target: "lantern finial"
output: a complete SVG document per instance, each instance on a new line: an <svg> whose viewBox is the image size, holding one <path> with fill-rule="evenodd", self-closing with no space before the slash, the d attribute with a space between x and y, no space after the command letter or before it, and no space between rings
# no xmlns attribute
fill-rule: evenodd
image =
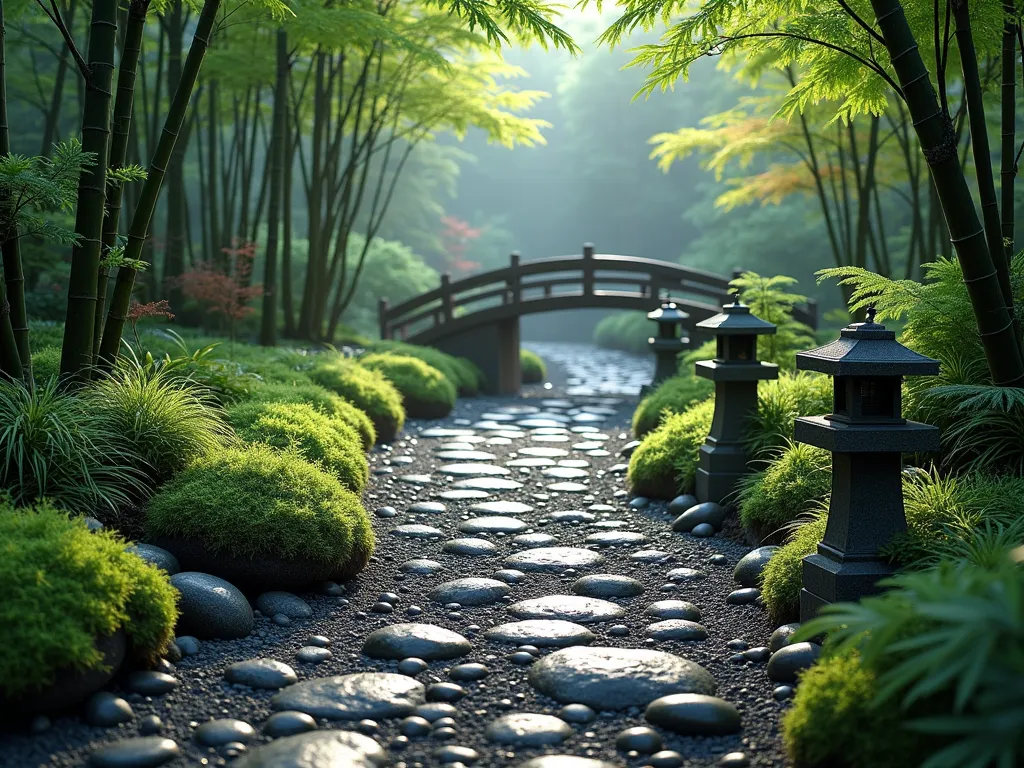
<svg viewBox="0 0 1024 768"><path fill-rule="evenodd" d="M868 324L875 324L876 308L872 305L867 308L866 313L866 319Z"/></svg>

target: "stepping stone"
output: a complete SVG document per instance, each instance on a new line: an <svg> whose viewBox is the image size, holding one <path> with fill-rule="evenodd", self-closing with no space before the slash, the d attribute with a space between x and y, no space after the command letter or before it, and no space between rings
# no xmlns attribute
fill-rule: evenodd
<svg viewBox="0 0 1024 768"><path fill-rule="evenodd" d="M731 734L739 731L741 727L740 714L733 705L717 697L691 693L680 693L662 697L650 703L645 712L645 719L654 724L684 735L706 736Z"/></svg>
<svg viewBox="0 0 1024 768"><path fill-rule="evenodd" d="M583 442L577 443L572 446L573 450L584 451L589 451L602 449L603 445L601 442L593 441L587 441Z"/></svg>
<svg viewBox="0 0 1024 768"><path fill-rule="evenodd" d="M492 420L483 420L474 423L473 427L477 429L486 430L499 430L506 426L511 426L505 423Z"/></svg>
<svg viewBox="0 0 1024 768"><path fill-rule="evenodd" d="M487 640L518 645L530 645L538 647L557 647L562 648L573 645L588 644L596 639L595 635L585 627L572 622L560 620L525 620L498 625L489 629L484 633Z"/></svg>
<svg viewBox="0 0 1024 768"><path fill-rule="evenodd" d="M622 546L629 546L639 544L646 541L646 536L638 532L622 531L607 531L588 535L585 540L585 544L605 547Z"/></svg>
<svg viewBox="0 0 1024 768"><path fill-rule="evenodd" d="M520 764L517 768L617 768L613 764L600 760L570 755L547 755L534 758Z"/></svg>
<svg viewBox="0 0 1024 768"><path fill-rule="evenodd" d="M562 425L568 421L568 419L565 421L548 418L532 418L519 421L515 424L520 427L533 430L548 429L555 429L562 428Z"/></svg>
<svg viewBox="0 0 1024 768"><path fill-rule="evenodd" d="M707 629L698 623L683 619L669 619L654 623L647 627L646 636L659 641L673 640L678 641L699 641L707 639Z"/></svg>
<svg viewBox="0 0 1024 768"><path fill-rule="evenodd" d="M553 652L530 666L528 680L535 689L563 703L582 703L597 709L627 709L634 706L642 707L659 698L673 693L688 692L712 695L718 690L715 680L702 666L675 655L657 650L576 646Z"/></svg>
<svg viewBox="0 0 1024 768"><path fill-rule="evenodd" d="M502 422L509 422L514 421L518 418L517 414L498 412L488 412L481 414L480 418L486 420L490 420Z"/></svg>
<svg viewBox="0 0 1024 768"><path fill-rule="evenodd" d="M645 616L661 619L683 619L691 621L700 621L702 612L694 605L686 601L678 600L664 600L652 603L644 611Z"/></svg>
<svg viewBox="0 0 1024 768"><path fill-rule="evenodd" d="M437 502L421 501L413 504L407 508L407 512L414 514L440 514L445 512L447 508L444 504Z"/></svg>
<svg viewBox="0 0 1024 768"><path fill-rule="evenodd" d="M475 450L472 443L463 441L461 442L457 442L445 443L435 448L433 452L438 453L446 451L471 451Z"/></svg>
<svg viewBox="0 0 1024 768"><path fill-rule="evenodd" d="M468 450L440 450L435 455L440 459L450 461L459 461L474 462L493 461L497 459L497 455L487 452L470 449Z"/></svg>
<svg viewBox="0 0 1024 768"><path fill-rule="evenodd" d="M584 412L573 415L572 418L573 422L587 424L600 423L606 420L605 416L598 414Z"/></svg>
<svg viewBox="0 0 1024 768"><path fill-rule="evenodd" d="M753 550L740 559L735 568L733 574L734 578L742 587L753 588L759 587L762 574L770 559L781 548L777 546L764 546Z"/></svg>
<svg viewBox="0 0 1024 768"><path fill-rule="evenodd" d="M489 741L502 744L530 747L561 743L575 733L565 721L550 715L526 713L511 713L502 716L488 725L485 731L485 738Z"/></svg>
<svg viewBox="0 0 1024 768"><path fill-rule="evenodd" d="M575 595L551 595L522 601L508 606L508 613L518 619L558 619L583 624L608 621L620 618L626 614L626 609L610 601Z"/></svg>
<svg viewBox="0 0 1024 768"><path fill-rule="evenodd" d="M251 607L242 592L229 582L211 575L195 572L181 572L170 577L171 584L180 594L178 631L202 639L239 639L249 636L254 626L254 619Z"/></svg>
<svg viewBox="0 0 1024 768"><path fill-rule="evenodd" d="M479 490L451 490L442 492L436 494L436 497L448 500L484 499L492 496L488 492Z"/></svg>
<svg viewBox="0 0 1024 768"><path fill-rule="evenodd" d="M410 474L399 476L397 479L402 482L415 485L430 485L434 484L434 480L430 475L422 474Z"/></svg>
<svg viewBox="0 0 1024 768"><path fill-rule="evenodd" d="M557 466L542 470L541 474L546 477L555 478L565 480L570 480L589 477L590 473L583 469L560 466Z"/></svg>
<svg viewBox="0 0 1024 768"><path fill-rule="evenodd" d="M591 550L569 547L543 547L515 553L506 558L503 563L505 567L527 572L560 573L567 569L579 569L596 567L605 561L603 556Z"/></svg>
<svg viewBox="0 0 1024 768"><path fill-rule="evenodd" d="M292 593L281 591L271 591L260 594L256 601L256 608L266 616L272 616L276 614L283 614L294 620L306 619L312 616L312 609L305 601Z"/></svg>
<svg viewBox="0 0 1024 768"><path fill-rule="evenodd" d="M315 664L324 662L333 657L333 653L327 648L315 646L304 646L297 651L295 655L296 660L301 663Z"/></svg>
<svg viewBox="0 0 1024 768"><path fill-rule="evenodd" d="M410 714L425 701L425 686L407 675L372 672L306 680L285 689L271 699L272 709L303 712L315 718L325 718L331 720L360 720L365 718L380 719L402 717Z"/></svg>
<svg viewBox="0 0 1024 768"><path fill-rule="evenodd" d="M550 442L554 443L561 442L569 442L569 438L567 435L557 434L530 434L530 440L537 442Z"/></svg>
<svg viewBox="0 0 1024 768"><path fill-rule="evenodd" d="M555 465L555 460L543 458L528 458L518 459L506 462L506 466L516 468L522 468L551 467Z"/></svg>
<svg viewBox="0 0 1024 768"><path fill-rule="evenodd" d="M499 500L500 501L484 502L479 504L475 504L469 507L469 512L485 515L513 515L524 514L533 511L534 507L524 503L515 501Z"/></svg>
<svg viewBox="0 0 1024 768"><path fill-rule="evenodd" d="M467 655L471 650L471 644L465 637L451 630L435 625L415 623L401 623L383 627L372 632L365 640L362 651L366 655L372 658L401 660L410 656L428 661L451 659Z"/></svg>
<svg viewBox="0 0 1024 768"><path fill-rule="evenodd" d="M637 562L650 563L657 563L667 561L673 557L671 553L657 550L641 550L630 555L630 559Z"/></svg>
<svg viewBox="0 0 1024 768"><path fill-rule="evenodd" d="M498 551L497 546L491 542L484 539L474 538L457 538L446 541L442 547L442 551L448 554L453 554L467 556L488 556L492 555Z"/></svg>
<svg viewBox="0 0 1024 768"><path fill-rule="evenodd" d="M224 674L226 680L230 683L247 686L252 688L276 690L298 682L295 671L288 665L272 659L260 658L234 663L227 667Z"/></svg>
<svg viewBox="0 0 1024 768"><path fill-rule="evenodd" d="M504 478L490 477L482 477L478 478L471 478L459 481L453 484L455 488L491 491L514 490L522 488L522 484L518 482Z"/></svg>
<svg viewBox="0 0 1024 768"><path fill-rule="evenodd" d="M431 438L436 438L474 436L475 432L471 429L432 427L424 430L418 433L418 437Z"/></svg>
<svg viewBox="0 0 1024 768"><path fill-rule="evenodd" d="M528 525L517 518L504 516L482 516L461 522L458 526L458 530L464 533L477 534L495 534L499 533L510 534L519 533L528 529Z"/></svg>
<svg viewBox="0 0 1024 768"><path fill-rule="evenodd" d="M517 453L523 456L550 458L564 457L569 456L569 452L562 449L546 447L531 447L518 448Z"/></svg>
<svg viewBox="0 0 1024 768"><path fill-rule="evenodd" d="M547 489L554 492L569 493L586 493L590 488L586 485L574 482L558 482L546 486Z"/></svg>
<svg viewBox="0 0 1024 768"><path fill-rule="evenodd" d="M388 764L388 756L372 737L351 731L329 730L304 733L279 738L248 753L231 763L236 768L377 768Z"/></svg>
<svg viewBox="0 0 1024 768"><path fill-rule="evenodd" d="M148 736L146 737L125 739L99 748L90 755L89 765L95 768L153 768L164 764L180 756L181 752L176 742L168 738L160 736Z"/></svg>
<svg viewBox="0 0 1024 768"><path fill-rule="evenodd" d="M256 736L256 730L249 724L240 720L226 718L212 720L201 724L195 731L195 738L198 743L204 746L215 747L234 742L246 744Z"/></svg>
<svg viewBox="0 0 1024 768"><path fill-rule="evenodd" d="M492 604L511 592L507 584L495 579L469 577L446 582L437 586L428 593L429 599L440 604L457 603L463 606L476 606Z"/></svg>
<svg viewBox="0 0 1024 768"><path fill-rule="evenodd" d="M414 539L435 539L442 538L445 534L439 529L434 527L421 524L405 524L390 530L390 534L398 537Z"/></svg>
<svg viewBox="0 0 1024 768"><path fill-rule="evenodd" d="M597 516L590 512L579 510L565 510L551 513L549 518L552 522L567 523L588 523L596 520Z"/></svg>
<svg viewBox="0 0 1024 768"><path fill-rule="evenodd" d="M676 582L700 580L706 579L706 574L698 570L686 567L671 569L667 575L668 580Z"/></svg>
<svg viewBox="0 0 1024 768"><path fill-rule="evenodd" d="M557 546L558 540L555 536L543 533L520 534L512 538L511 543L515 547L523 549Z"/></svg>
<svg viewBox="0 0 1024 768"><path fill-rule="evenodd" d="M435 573L443 569L443 564L433 560L420 558L406 561L399 566L399 570L404 573L422 575L427 575Z"/></svg>
<svg viewBox="0 0 1024 768"><path fill-rule="evenodd" d="M598 598L613 597L631 597L641 594L644 590L643 584L637 580L627 576L611 574L595 574L578 578L572 585L572 590L575 594Z"/></svg>
<svg viewBox="0 0 1024 768"><path fill-rule="evenodd" d="M510 470L503 467L488 464L474 463L456 463L441 466L436 472L457 476L464 476L468 477L479 476L504 476L510 474Z"/></svg>
<svg viewBox="0 0 1024 768"><path fill-rule="evenodd" d="M557 466L561 467L577 469L584 469L589 467L590 463L584 460L574 459L564 459L557 462Z"/></svg>

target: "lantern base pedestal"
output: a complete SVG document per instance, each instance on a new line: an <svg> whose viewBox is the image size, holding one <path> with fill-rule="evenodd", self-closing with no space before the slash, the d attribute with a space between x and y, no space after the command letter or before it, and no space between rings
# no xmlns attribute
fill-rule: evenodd
<svg viewBox="0 0 1024 768"><path fill-rule="evenodd" d="M805 622L815 617L822 606L839 602L855 601L862 597L882 592L877 582L894 574L896 568L880 559L837 560L819 553L804 557L802 566L803 586L800 595L800 621Z"/></svg>
<svg viewBox="0 0 1024 768"><path fill-rule="evenodd" d="M709 436L699 452L698 466L695 472L695 494L700 502L714 502L724 506L731 505L740 482L750 472L748 455L742 443L738 443L721 441Z"/></svg>

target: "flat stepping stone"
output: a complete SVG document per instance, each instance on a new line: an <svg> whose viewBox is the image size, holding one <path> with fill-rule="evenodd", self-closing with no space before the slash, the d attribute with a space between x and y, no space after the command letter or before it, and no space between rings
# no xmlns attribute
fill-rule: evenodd
<svg viewBox="0 0 1024 768"><path fill-rule="evenodd" d="M622 531L604 531L588 535L585 540L585 544L606 547L637 545L646 541L646 536L638 532Z"/></svg>
<svg viewBox="0 0 1024 768"><path fill-rule="evenodd" d="M670 581L678 582L700 580L706 579L707 575L702 571L686 567L669 570L667 577Z"/></svg>
<svg viewBox="0 0 1024 768"><path fill-rule="evenodd" d="M451 630L435 625L416 623L401 623L382 627L372 632L365 640L362 651L366 655L372 658L400 660L411 657L427 661L453 659L466 655L471 651L471 644L465 637Z"/></svg>
<svg viewBox="0 0 1024 768"><path fill-rule="evenodd" d="M530 440L537 442L569 442L569 436L562 434L537 434L535 433L530 435Z"/></svg>
<svg viewBox="0 0 1024 768"><path fill-rule="evenodd" d="M473 443L464 441L454 441L456 442L445 443L434 448L434 452L438 453L446 451L474 451L475 450Z"/></svg>
<svg viewBox="0 0 1024 768"><path fill-rule="evenodd" d="M548 484L546 487L549 491L565 493L583 493L588 491L589 487L583 484L569 481Z"/></svg>
<svg viewBox="0 0 1024 768"><path fill-rule="evenodd" d="M564 457L569 456L569 452L563 449L547 447L535 447L530 446L518 449L517 454L524 456L550 458Z"/></svg>
<svg viewBox="0 0 1024 768"><path fill-rule="evenodd" d="M436 561L428 559L419 558L405 561L398 567L402 573L422 575L429 575L437 572L443 569L443 565Z"/></svg>
<svg viewBox="0 0 1024 768"><path fill-rule="evenodd" d="M464 606L477 606L495 603L512 591L505 582L487 578L468 577L446 582L437 586L428 593L429 599L440 604L457 603Z"/></svg>
<svg viewBox="0 0 1024 768"><path fill-rule="evenodd" d="M498 550L497 546L493 543L485 539L475 538L457 538L446 541L442 547L442 551L446 553L467 556L489 556L495 554Z"/></svg>
<svg viewBox="0 0 1024 768"><path fill-rule="evenodd" d="M458 530L465 533L480 534L495 534L499 533L514 534L527 530L529 526L524 522L514 517L502 516L482 516L461 522L458 526Z"/></svg>
<svg viewBox="0 0 1024 768"><path fill-rule="evenodd" d="M558 544L558 540L556 537L549 534L541 533L520 534L511 539L511 544L516 547L523 549L531 548L550 547Z"/></svg>
<svg viewBox="0 0 1024 768"><path fill-rule="evenodd" d="M388 532L392 535L404 538L417 539L435 539L442 538L445 534L439 529L434 527L421 524L405 524L392 529Z"/></svg>
<svg viewBox="0 0 1024 768"><path fill-rule="evenodd" d="M348 731L326 730L286 736L259 747L230 764L237 768L376 768L388 764L387 754L373 738L356 732Z"/></svg>
<svg viewBox="0 0 1024 768"><path fill-rule="evenodd" d="M554 467L555 461L551 459L537 457L533 458L527 457L506 462L506 466L516 468Z"/></svg>
<svg viewBox="0 0 1024 768"><path fill-rule="evenodd" d="M496 411L494 412L487 412L480 415L480 418L486 420L490 420L502 422L508 422L515 421L519 416L519 414Z"/></svg>
<svg viewBox="0 0 1024 768"><path fill-rule="evenodd" d="M567 423L568 419L564 421L560 419L542 418L531 418L521 420L516 422L516 426L528 429L549 429L562 428L563 423Z"/></svg>
<svg viewBox="0 0 1024 768"><path fill-rule="evenodd" d="M585 412L573 415L572 418L573 422L584 424L594 424L606 421L606 417L600 414Z"/></svg>
<svg viewBox="0 0 1024 768"><path fill-rule="evenodd" d="M402 475L397 478L400 481L408 484L419 485L430 485L434 484L434 480L430 475L422 474L410 474L408 475Z"/></svg>
<svg viewBox="0 0 1024 768"><path fill-rule="evenodd" d="M667 561L673 557L672 553L658 550L641 550L630 555L630 559L637 562L650 563L655 563Z"/></svg>
<svg viewBox="0 0 1024 768"><path fill-rule="evenodd" d="M510 470L503 467L488 464L476 463L455 463L441 466L437 471L443 473L455 476L505 476L511 474Z"/></svg>
<svg viewBox="0 0 1024 768"><path fill-rule="evenodd" d="M693 621L682 619L668 619L650 624L646 630L646 636L655 640L662 641L672 640L681 641L699 641L707 639L707 631L704 626Z"/></svg>
<svg viewBox="0 0 1024 768"><path fill-rule="evenodd" d="M590 523L596 521L597 517L594 513L581 510L564 510L551 513L549 519L554 522L565 523Z"/></svg>
<svg viewBox="0 0 1024 768"><path fill-rule="evenodd" d="M620 618L626 614L626 608L606 600L576 595L551 595L517 602L508 607L509 614L519 619L553 619L569 621L582 624L610 621Z"/></svg>
<svg viewBox="0 0 1024 768"><path fill-rule="evenodd" d="M631 597L641 594L644 590L643 584L637 580L627 576L612 574L594 574L579 578L572 585L572 590L575 594L598 598L613 597Z"/></svg>
<svg viewBox="0 0 1024 768"><path fill-rule="evenodd" d="M484 499L493 495L485 491L478 490L458 489L445 491L436 494L436 497L447 500L453 500Z"/></svg>
<svg viewBox="0 0 1024 768"><path fill-rule="evenodd" d="M504 567L529 572L560 573L567 569L576 569L596 567L605 561L603 556L591 550L571 547L542 547L512 554L504 560Z"/></svg>
<svg viewBox="0 0 1024 768"><path fill-rule="evenodd" d="M557 647L562 648L573 645L588 644L596 639L595 635L584 626L569 621L541 619L537 620L525 620L503 624L490 628L484 633L486 638L491 641L521 645L532 645L538 647Z"/></svg>
<svg viewBox="0 0 1024 768"><path fill-rule="evenodd" d="M528 680L534 688L562 703L581 703L598 710L648 706L652 701L670 694L688 692L712 695L718 690L715 680L702 666L676 655L658 650L577 646L556 651L540 659L530 667Z"/></svg>
<svg viewBox="0 0 1024 768"><path fill-rule="evenodd" d="M148 736L146 737L125 739L99 748L90 755L89 765L95 768L153 768L164 764L180 756L181 752L177 743L169 738L158 736Z"/></svg>
<svg viewBox="0 0 1024 768"><path fill-rule="evenodd" d="M373 672L314 679L303 681L280 692L270 700L273 710L303 712L315 718L325 718L331 720L353 720L401 717L411 714L417 707L425 702L425 686L407 675Z"/></svg>
<svg viewBox="0 0 1024 768"><path fill-rule="evenodd" d="M491 491L516 490L523 487L521 483L509 479L494 477L481 477L461 480L454 483L454 488Z"/></svg>
<svg viewBox="0 0 1024 768"><path fill-rule="evenodd" d="M419 437L430 438L461 437L472 436L475 434L475 430L469 429L434 427L430 427L418 433Z"/></svg>
<svg viewBox="0 0 1024 768"><path fill-rule="evenodd" d="M617 768L615 765L601 760L570 755L546 755L531 759L519 765L518 768Z"/></svg>
<svg viewBox="0 0 1024 768"><path fill-rule="evenodd" d="M312 609L303 599L291 593L282 591L272 591L263 593L257 597L255 607L268 617L277 614L283 614L294 620L306 619L312 616Z"/></svg>
<svg viewBox="0 0 1024 768"><path fill-rule="evenodd" d="M500 430L505 427L512 426L508 423L494 420L483 420L475 422L472 426L476 429L485 430Z"/></svg>
<svg viewBox="0 0 1024 768"><path fill-rule="evenodd" d="M603 443L596 441L590 440L574 444L572 447L574 450L587 451L599 450L603 448Z"/></svg>
<svg viewBox="0 0 1024 768"><path fill-rule="evenodd" d="M573 730L566 722L555 716L529 713L511 713L502 716L488 725L485 731L485 738L493 743L533 747L561 743L574 734Z"/></svg>
<svg viewBox="0 0 1024 768"><path fill-rule="evenodd" d="M410 505L406 511L413 514L439 514L444 513L447 509L445 505L439 502L421 501Z"/></svg>
<svg viewBox="0 0 1024 768"><path fill-rule="evenodd" d="M738 710L731 704L714 696L689 693L681 693L666 696L651 702L645 712L645 720L683 735L706 736L731 734L741 730L741 720Z"/></svg>
<svg viewBox="0 0 1024 768"><path fill-rule="evenodd" d="M557 462L558 467L578 469L584 469L590 467L590 462L578 459L564 459Z"/></svg>
<svg viewBox="0 0 1024 768"><path fill-rule="evenodd" d="M333 653L329 649L317 646L304 646L297 651L295 655L297 661L302 663L313 664L321 663L328 660L333 657Z"/></svg>
<svg viewBox="0 0 1024 768"><path fill-rule="evenodd" d="M477 514L488 515L513 515L524 514L533 511L534 507L518 501L498 500L499 501L484 502L479 504L475 504L469 507L469 512Z"/></svg>
<svg viewBox="0 0 1024 768"><path fill-rule="evenodd" d="M288 665L272 659L258 658L234 663L227 667L223 676L228 682L253 688L275 690L297 683L297 677L295 671Z"/></svg>
<svg viewBox="0 0 1024 768"><path fill-rule="evenodd" d="M644 616L660 619L683 619L691 621L700 621L702 612L692 603L680 600L664 600L652 603L644 611Z"/></svg>

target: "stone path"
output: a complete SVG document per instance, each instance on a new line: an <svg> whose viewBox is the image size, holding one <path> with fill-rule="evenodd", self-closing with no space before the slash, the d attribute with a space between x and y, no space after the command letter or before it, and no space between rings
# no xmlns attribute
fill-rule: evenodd
<svg viewBox="0 0 1024 768"><path fill-rule="evenodd" d="M608 397L649 374L649 361L567 345L543 345L546 359L566 366L566 388L533 388L518 399L462 399L449 421L410 424L402 440L372 455L373 480L365 501L376 514L377 554L366 571L343 592L329 586L297 603L280 594L261 601L276 616L257 615L254 634L238 641L180 641L184 657L156 679L120 682L90 716L109 727L88 726L79 716L58 718L40 734L0 734L0 766L178 766L221 765L308 768L465 765L564 768L785 765L777 722L782 707L765 670L770 627L761 608L725 602L736 588L732 568L749 548L717 536L705 539L671 532L666 504L631 500L624 488L624 447L635 397Z"/></svg>

